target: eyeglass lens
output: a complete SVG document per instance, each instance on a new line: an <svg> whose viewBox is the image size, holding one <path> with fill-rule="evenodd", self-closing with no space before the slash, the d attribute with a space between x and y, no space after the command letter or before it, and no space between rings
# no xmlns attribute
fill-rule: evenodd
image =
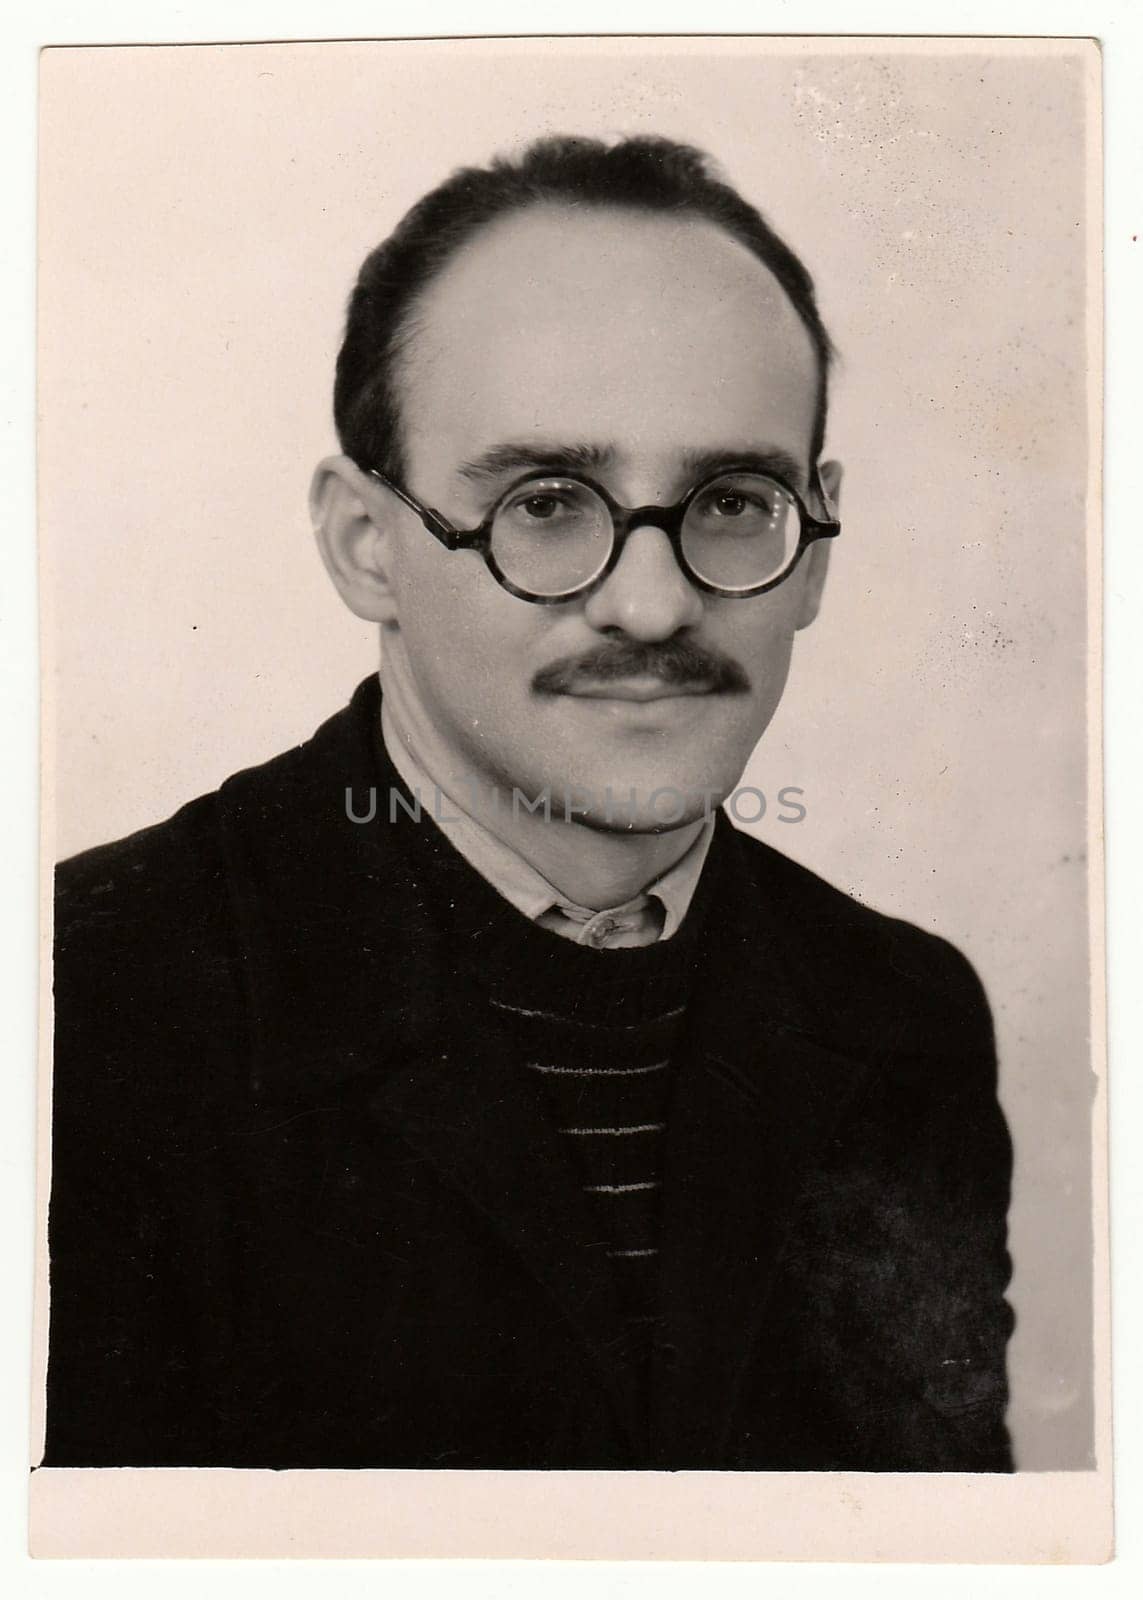
<svg viewBox="0 0 1143 1600"><path fill-rule="evenodd" d="M611 510L595 490L579 481L555 478L530 480L508 495L497 509L490 532L491 552L502 574L517 587L548 598L572 592L598 577L610 558L614 533ZM681 528L681 545L686 561L701 580L729 592L752 589L780 575L792 561L799 543L800 523L797 503L780 484L760 474L725 474L706 485L688 504Z"/></svg>

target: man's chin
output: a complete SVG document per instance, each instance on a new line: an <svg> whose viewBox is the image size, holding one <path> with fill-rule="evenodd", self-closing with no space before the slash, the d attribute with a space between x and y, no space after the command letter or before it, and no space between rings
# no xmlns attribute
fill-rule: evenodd
<svg viewBox="0 0 1143 1600"><path fill-rule="evenodd" d="M634 814L602 811L598 814L577 814L574 819L576 823L593 832L630 837L638 836L661 835L689 827L713 814L718 806L718 801L676 815L673 811L671 821L664 821L648 810L636 810Z"/></svg>

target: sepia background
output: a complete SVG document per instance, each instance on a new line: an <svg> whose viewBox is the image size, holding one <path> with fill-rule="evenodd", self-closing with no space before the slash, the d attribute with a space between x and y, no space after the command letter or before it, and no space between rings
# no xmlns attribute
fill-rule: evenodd
<svg viewBox="0 0 1143 1600"><path fill-rule="evenodd" d="M344 304L359 262L413 201L452 169L550 132L661 133L702 145L807 261L840 355L826 451L844 460L843 522L821 620L800 638L786 700L744 778L776 801L753 831L871 904L947 935L977 964L997 1015L1002 1097L1016 1140L1011 1428L1021 1469L1083 1468L1092 1462L1089 998L1087 989L1085 520L1089 443L1087 347L1091 47L798 42L737 40L304 45L51 51L42 59L40 467L48 736L57 774L47 806L49 848L61 856L157 820L231 773L306 737L377 663L373 631L344 611L325 578L310 536L305 497L314 461L334 445L329 396ZM803 822L778 822L777 790L802 788Z"/></svg>

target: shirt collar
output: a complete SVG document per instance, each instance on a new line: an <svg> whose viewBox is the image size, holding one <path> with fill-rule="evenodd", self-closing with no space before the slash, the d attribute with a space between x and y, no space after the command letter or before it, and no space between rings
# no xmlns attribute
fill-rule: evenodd
<svg viewBox="0 0 1143 1600"><path fill-rule="evenodd" d="M436 785L419 758L412 735L404 726L398 731L387 700L383 696L381 711L382 737L391 760L402 781L454 847L510 904L531 920L537 921L555 908L573 923L589 924L604 913L570 902L546 877ZM697 887L715 829L713 812L684 855L636 896L621 905L605 909L608 916L620 917L641 911L650 895L661 903L664 917L660 940L669 939L681 925Z"/></svg>

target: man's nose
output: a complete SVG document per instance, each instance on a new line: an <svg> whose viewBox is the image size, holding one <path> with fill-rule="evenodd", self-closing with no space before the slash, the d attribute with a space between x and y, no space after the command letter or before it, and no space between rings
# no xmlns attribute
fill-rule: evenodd
<svg viewBox="0 0 1143 1600"><path fill-rule="evenodd" d="M647 641L670 638L682 628L698 623L703 613L703 597L681 570L666 533L653 526L632 528L619 562L601 586L590 595L585 605L585 619L598 631L617 627L631 637Z"/></svg>

